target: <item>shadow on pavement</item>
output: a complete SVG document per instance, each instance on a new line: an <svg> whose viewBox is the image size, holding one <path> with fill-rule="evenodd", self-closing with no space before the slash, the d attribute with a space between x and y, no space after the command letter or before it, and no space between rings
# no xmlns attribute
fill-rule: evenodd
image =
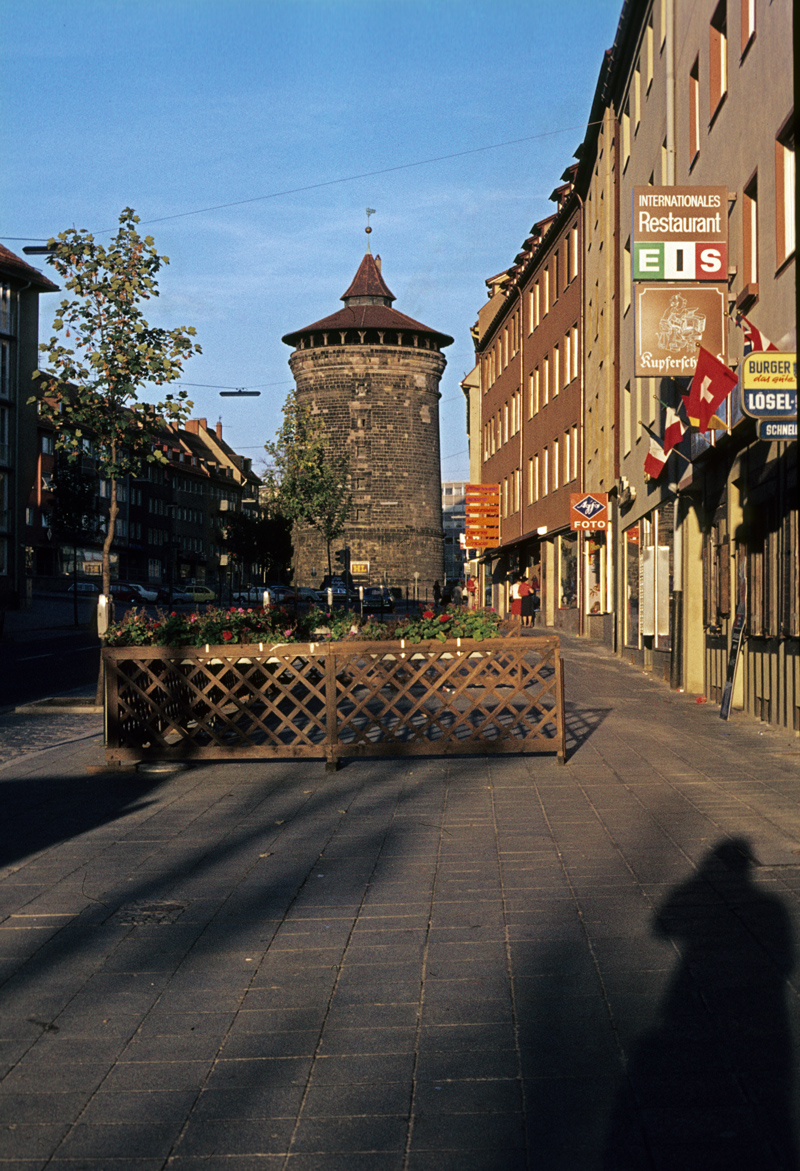
<svg viewBox="0 0 800 1171"><path fill-rule="evenodd" d="M709 853L693 878L675 889L658 911L653 933L676 942L681 958L660 1006L657 1023L636 1044L627 1068L627 1083L613 1113L605 1147L604 1171L678 1166L684 1171L755 1171L797 1171L798 1157L792 1115L795 1106L792 1061L793 1049L786 1000L786 981L796 962L789 917L781 900L752 883L751 870L754 860L746 839L723 841ZM641 1127L655 1160L631 1158L629 1137Z"/></svg>

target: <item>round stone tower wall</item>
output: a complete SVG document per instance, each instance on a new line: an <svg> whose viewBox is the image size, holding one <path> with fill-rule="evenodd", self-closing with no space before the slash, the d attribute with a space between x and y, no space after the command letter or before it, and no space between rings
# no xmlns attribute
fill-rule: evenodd
<svg viewBox="0 0 800 1171"><path fill-rule="evenodd" d="M294 351L288 361L296 382L297 400L322 418L330 442L349 456L353 505L350 520L334 547L350 546L352 561L369 561L369 582L407 589L413 598L416 572L420 598L431 597L433 582L444 578L438 402L440 397L439 382L447 361L439 350L398 345L304 346ZM304 527L295 533L295 574L298 584L318 584L327 570L326 541L315 530Z"/></svg>

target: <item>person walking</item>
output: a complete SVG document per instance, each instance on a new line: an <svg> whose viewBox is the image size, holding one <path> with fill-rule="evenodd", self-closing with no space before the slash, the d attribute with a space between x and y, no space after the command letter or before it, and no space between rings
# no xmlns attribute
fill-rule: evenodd
<svg viewBox="0 0 800 1171"><path fill-rule="evenodd" d="M510 613L511 617L519 621L521 620L521 612L522 600L520 592L520 576L517 574L510 588Z"/></svg>
<svg viewBox="0 0 800 1171"><path fill-rule="evenodd" d="M434 607L438 610L441 600L441 587L438 579L433 582L433 589Z"/></svg>
<svg viewBox="0 0 800 1171"><path fill-rule="evenodd" d="M520 586L521 608L521 622L523 627L527 628L533 626L534 616L534 604L535 598L533 587L528 579L523 577Z"/></svg>

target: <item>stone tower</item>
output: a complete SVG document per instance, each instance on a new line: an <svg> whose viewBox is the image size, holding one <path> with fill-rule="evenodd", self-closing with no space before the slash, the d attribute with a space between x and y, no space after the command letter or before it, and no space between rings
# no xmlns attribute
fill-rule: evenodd
<svg viewBox="0 0 800 1171"><path fill-rule="evenodd" d="M342 300L345 307L330 316L282 337L293 349L289 362L295 381L297 400L322 416L330 442L348 453L354 506L347 526L336 546L350 545L352 561L369 561L368 582L403 587L413 598L416 572L421 597L430 596L434 580L443 580L443 541L438 404L440 379L446 364L442 349L454 340L393 309L394 297L382 277L380 259L367 252ZM315 530L303 528L295 537L295 580L306 585L320 581L327 568L325 542Z"/></svg>

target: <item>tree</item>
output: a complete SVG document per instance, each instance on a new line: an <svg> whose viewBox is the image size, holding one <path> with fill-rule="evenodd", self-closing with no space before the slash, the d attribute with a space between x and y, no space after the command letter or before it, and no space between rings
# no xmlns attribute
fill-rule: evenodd
<svg viewBox="0 0 800 1171"><path fill-rule="evenodd" d="M265 449L272 462L270 477L279 512L296 523L306 524L316 529L326 542L328 571L332 575L331 544L343 532L352 508L352 496L349 484L349 461L346 453L333 450L328 442L324 426L320 418L290 394L283 407L283 421L275 440L266 444Z"/></svg>
<svg viewBox="0 0 800 1171"><path fill-rule="evenodd" d="M266 578L272 577L279 578L291 559L291 523L283 516L277 514L253 516L246 513L234 513L229 516L227 523L226 540L229 557L242 568L247 563L258 566L259 572Z"/></svg>
<svg viewBox="0 0 800 1171"><path fill-rule="evenodd" d="M102 518L95 509L98 476L95 470L88 471L81 460L69 460L63 451L57 451L54 467L52 525L57 537L71 546L73 563L73 624L78 626L78 562L77 549L80 542L98 540L102 530Z"/></svg>
<svg viewBox="0 0 800 1171"><path fill-rule="evenodd" d="M126 476L140 474L146 463L167 461L155 444L165 422L183 423L192 406L184 389L168 393L155 405L138 397L146 387L172 383L181 376L185 359L202 350L191 341L196 332L193 327L168 330L149 326L139 304L159 295L156 276L169 257L158 255L152 237L141 238L136 228L139 218L130 207L121 212L117 234L107 247L98 243L88 231L71 229L50 240L48 261L58 272L71 296L61 302L49 342L39 345L49 368L33 373L39 381L39 412L56 427L56 447L72 462L78 461L90 441L105 477L110 481L110 507L103 549L103 593L110 593L110 555L117 515L117 482Z"/></svg>

